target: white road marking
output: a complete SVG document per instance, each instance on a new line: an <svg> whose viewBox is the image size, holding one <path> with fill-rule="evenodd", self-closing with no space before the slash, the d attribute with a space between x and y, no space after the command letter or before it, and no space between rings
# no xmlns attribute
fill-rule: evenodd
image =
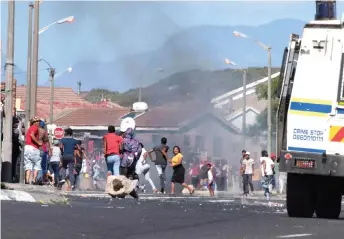
<svg viewBox="0 0 344 239"><path fill-rule="evenodd" d="M289 235L277 236L277 238L290 238L305 237L311 236L314 234L291 234Z"/></svg>
<svg viewBox="0 0 344 239"><path fill-rule="evenodd" d="M216 203L224 203L235 202L235 200L209 200L205 202Z"/></svg>

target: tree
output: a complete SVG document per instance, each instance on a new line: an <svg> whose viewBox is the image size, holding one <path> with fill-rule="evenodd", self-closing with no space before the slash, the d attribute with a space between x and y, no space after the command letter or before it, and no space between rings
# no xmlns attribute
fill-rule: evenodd
<svg viewBox="0 0 344 239"><path fill-rule="evenodd" d="M268 131L267 130L267 108L259 114L256 118L256 123L248 128L247 133L248 135L253 136L260 136L262 132ZM278 108L279 102L279 95L277 95L277 91L279 79L279 76L272 79L272 132L276 132L276 113ZM256 87L256 91L257 97L260 100L267 100L268 98L268 84L261 84Z"/></svg>

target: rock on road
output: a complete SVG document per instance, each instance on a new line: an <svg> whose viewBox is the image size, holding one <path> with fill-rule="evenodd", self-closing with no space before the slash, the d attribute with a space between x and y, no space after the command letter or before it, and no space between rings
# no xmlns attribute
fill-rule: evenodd
<svg viewBox="0 0 344 239"><path fill-rule="evenodd" d="M59 238L74 239L153 239L157 238L170 239L186 238L193 239L243 239L296 238L342 239L344 234L344 215L338 220L304 219L288 218L285 211L284 205L278 204L272 206L265 202L247 202L240 200L213 199L180 197L162 200L149 198L137 201L130 199L119 200L99 199L86 199L78 198L72 198L69 205L48 205L3 201L1 206L2 222L2 237L8 239L31 239L44 238L55 239Z"/></svg>

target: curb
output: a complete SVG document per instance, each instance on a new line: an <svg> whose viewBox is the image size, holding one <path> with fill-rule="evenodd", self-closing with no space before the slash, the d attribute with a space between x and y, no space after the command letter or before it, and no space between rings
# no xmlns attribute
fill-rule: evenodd
<svg viewBox="0 0 344 239"><path fill-rule="evenodd" d="M0 201L7 201L28 202L32 203L51 204L66 204L68 203L67 198L62 195L56 194L58 193L37 192L31 191L33 192L27 192L20 190L9 190L5 189L7 190L1 190L0 199Z"/></svg>
<svg viewBox="0 0 344 239"><path fill-rule="evenodd" d="M1 192L0 197L1 201L13 201L30 202L36 202L35 198L30 194L26 192L22 191L14 190L1 190Z"/></svg>

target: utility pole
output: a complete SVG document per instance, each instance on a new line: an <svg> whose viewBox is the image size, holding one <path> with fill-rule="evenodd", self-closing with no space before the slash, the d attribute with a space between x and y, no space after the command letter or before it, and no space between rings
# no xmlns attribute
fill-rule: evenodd
<svg viewBox="0 0 344 239"><path fill-rule="evenodd" d="M50 100L50 112L49 117L50 125L52 126L53 122L53 112L54 94L54 81L55 69L50 67L49 72L50 90L50 95L51 93ZM53 136L52 127L51 128L50 126L50 132L49 132L51 140L51 144L52 142L52 134Z"/></svg>
<svg viewBox="0 0 344 239"><path fill-rule="evenodd" d="M142 76L140 76L140 83L138 91L138 102L141 102L142 100Z"/></svg>
<svg viewBox="0 0 344 239"><path fill-rule="evenodd" d="M80 95L81 91L81 81L77 81L78 91L77 89L77 94Z"/></svg>
<svg viewBox="0 0 344 239"><path fill-rule="evenodd" d="M29 123L31 114L30 111L31 91L31 69L32 63L31 65L32 55L32 15L34 7L34 3L29 3L28 10L29 10L28 17L28 46L27 65L27 76L26 93L26 97L25 116L25 129L27 130L29 127Z"/></svg>
<svg viewBox="0 0 344 239"><path fill-rule="evenodd" d="M1 173L2 159L2 143L3 125L3 108L2 101L1 99L0 106L0 171ZM2 61L2 41L0 38L0 72L1 84L2 82L2 68L3 70ZM2 97L2 83L1 85L1 90L0 92Z"/></svg>
<svg viewBox="0 0 344 239"><path fill-rule="evenodd" d="M246 103L246 86L247 72L244 68L243 71L243 111L242 122L242 126L243 144L243 149L246 149Z"/></svg>
<svg viewBox="0 0 344 239"><path fill-rule="evenodd" d="M13 79L14 57L14 38L15 6L15 1L8 1L8 19L7 42L6 70L6 89L5 96L6 94L5 103L5 115L3 131L4 137L3 146L4 148L3 153L4 151L2 162L2 182L12 182L12 142L13 120Z"/></svg>
<svg viewBox="0 0 344 239"><path fill-rule="evenodd" d="M34 16L33 45L32 66L32 76L31 80L30 107L30 118L34 117L36 114L37 93L38 73L38 56L39 36L39 15L40 1L36 0L34 6Z"/></svg>
<svg viewBox="0 0 344 239"><path fill-rule="evenodd" d="M271 47L268 47L268 88L268 116L267 122L268 126L267 139L267 150L269 155L271 155L272 151L272 139L271 141L272 135L272 88L271 69Z"/></svg>

